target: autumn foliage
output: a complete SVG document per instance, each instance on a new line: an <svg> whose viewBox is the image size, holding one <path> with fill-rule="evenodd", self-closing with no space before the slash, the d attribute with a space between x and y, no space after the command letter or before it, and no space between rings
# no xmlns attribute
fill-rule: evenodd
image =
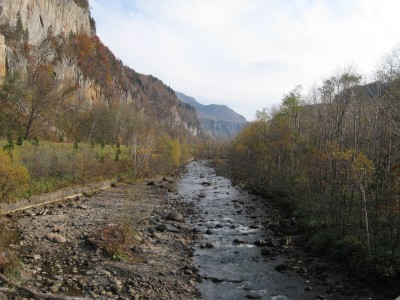
<svg viewBox="0 0 400 300"><path fill-rule="evenodd" d="M366 276L371 273L385 280L400 275L400 265L396 262L400 256L400 198L398 162L400 157L398 126L399 88L398 83L399 73L391 74L394 65L399 66L398 56L393 56L387 66L383 65L377 82L367 85L361 84L361 76L350 70L336 74L323 81L322 85L315 88L306 96L298 86L283 97L281 106L272 110L264 110L257 113L257 120L251 123L232 142L230 156L235 176L247 181L255 191L282 199L298 219L308 239L309 248L315 251L328 253L345 261Z"/></svg>
<svg viewBox="0 0 400 300"><path fill-rule="evenodd" d="M20 161L16 158L11 157L10 154L4 151L0 150L0 202L12 201L17 197L23 194L28 188L29 178L29 174L27 169L22 165Z"/></svg>

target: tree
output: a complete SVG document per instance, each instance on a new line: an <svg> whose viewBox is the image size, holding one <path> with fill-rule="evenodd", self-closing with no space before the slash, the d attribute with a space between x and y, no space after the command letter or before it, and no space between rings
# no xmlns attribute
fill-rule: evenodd
<svg viewBox="0 0 400 300"><path fill-rule="evenodd" d="M22 164L18 162L16 158L12 158L4 151L0 150L0 202L10 201L14 199L19 196L28 189L29 177L28 171Z"/></svg>
<svg viewBox="0 0 400 300"><path fill-rule="evenodd" d="M20 43L23 40L25 31L23 25L21 15L19 10L16 15L16 21L15 30L17 34L18 40Z"/></svg>
<svg viewBox="0 0 400 300"><path fill-rule="evenodd" d="M369 254L371 249L370 240L370 233L368 212L367 193L367 189L368 185L371 180L374 170L374 166L373 164L364 153L355 153L354 155L353 162L351 166L351 176L359 190L361 198L361 206L363 211L365 228L367 249Z"/></svg>

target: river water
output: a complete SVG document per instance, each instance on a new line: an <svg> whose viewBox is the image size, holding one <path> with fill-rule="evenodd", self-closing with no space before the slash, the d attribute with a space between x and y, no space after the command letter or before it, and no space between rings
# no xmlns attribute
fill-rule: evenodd
<svg viewBox="0 0 400 300"><path fill-rule="evenodd" d="M278 300L291 299L312 299L310 292L305 291L306 284L305 279L295 273L281 273L273 268L288 258L282 256L268 257L261 255L261 248L254 245L255 240L266 238L267 231L264 227L259 225L260 221L268 217L260 199L238 187L233 186L229 179L216 175L215 171L207 165L206 161L194 161L187 164L186 169L178 183L178 196L183 200L194 204L198 216L190 221L192 226L203 234L203 239L195 246L194 263L199 268L199 272L206 279L198 285L203 299L240 299L253 298ZM208 247L204 247L208 243Z"/></svg>

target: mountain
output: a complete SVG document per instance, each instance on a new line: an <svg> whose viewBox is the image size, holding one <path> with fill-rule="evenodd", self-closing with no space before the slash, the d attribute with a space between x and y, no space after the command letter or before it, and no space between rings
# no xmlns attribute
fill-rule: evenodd
<svg viewBox="0 0 400 300"><path fill-rule="evenodd" d="M196 109L197 115L203 130L209 135L217 139L231 139L243 129L247 122L245 118L228 107L224 105L214 105L216 104L205 105L198 102L195 98L191 97L179 92L176 92L177 97L183 102L192 106Z"/></svg>
<svg viewBox="0 0 400 300"><path fill-rule="evenodd" d="M35 97L18 96L22 103L16 107L11 107L9 112L18 110L20 115L14 118L18 124L11 126L10 123L0 124L0 128L5 132L9 130L16 132L26 131L22 135L27 138L40 134L48 138L74 140L92 140L105 139L115 142L119 136L124 140L137 139L138 128L144 131L152 127L154 132L164 132L172 136L180 135L201 136L201 128L193 108L182 103L176 96L174 91L154 76L141 74L126 66L104 45L96 34L96 25L90 14L88 0L0 0L0 81L7 80L23 88L14 90L29 90ZM14 105L10 98L9 105Z"/></svg>

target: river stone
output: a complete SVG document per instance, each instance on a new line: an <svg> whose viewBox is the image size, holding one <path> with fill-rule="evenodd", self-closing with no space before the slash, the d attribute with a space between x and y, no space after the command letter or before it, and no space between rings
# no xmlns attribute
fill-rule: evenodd
<svg viewBox="0 0 400 300"><path fill-rule="evenodd" d="M212 282L216 283L220 283L225 281L225 280L221 278L220 278L215 277L211 278Z"/></svg>
<svg viewBox="0 0 400 300"><path fill-rule="evenodd" d="M214 248L214 246L211 242L207 242L205 246L207 248Z"/></svg>
<svg viewBox="0 0 400 300"><path fill-rule="evenodd" d="M257 240L253 243L257 246L258 246L262 247L267 245L267 242L264 240L258 239L260 240Z"/></svg>
<svg viewBox="0 0 400 300"><path fill-rule="evenodd" d="M156 227L157 229L158 230L162 232L166 231L170 232L174 232L176 233L180 231L179 229L169 224L161 224Z"/></svg>
<svg viewBox="0 0 400 300"><path fill-rule="evenodd" d="M46 239L55 243L66 243L66 238L58 234L52 233L50 233L46 235Z"/></svg>
<svg viewBox="0 0 400 300"><path fill-rule="evenodd" d="M245 244L246 242L244 240L240 239L236 238L238 239L234 239L233 243L236 244Z"/></svg>
<svg viewBox="0 0 400 300"><path fill-rule="evenodd" d="M184 219L182 215L174 211L172 211L168 214L167 219L169 220L179 222L184 222Z"/></svg>
<svg viewBox="0 0 400 300"><path fill-rule="evenodd" d="M276 270L280 272L288 269L288 265L287 263L283 263L278 265L275 267Z"/></svg>
<svg viewBox="0 0 400 300"><path fill-rule="evenodd" d="M80 204L78 205L77 206L78 209L86 210L90 208L88 205L82 204Z"/></svg>
<svg viewBox="0 0 400 300"><path fill-rule="evenodd" d="M265 249L264 247L261 251L261 255L268 256L273 256L274 254L273 250L267 247Z"/></svg>
<svg viewBox="0 0 400 300"><path fill-rule="evenodd" d="M260 294L258 292L254 291L250 291L246 294L246 298L251 299L260 299L262 298Z"/></svg>

